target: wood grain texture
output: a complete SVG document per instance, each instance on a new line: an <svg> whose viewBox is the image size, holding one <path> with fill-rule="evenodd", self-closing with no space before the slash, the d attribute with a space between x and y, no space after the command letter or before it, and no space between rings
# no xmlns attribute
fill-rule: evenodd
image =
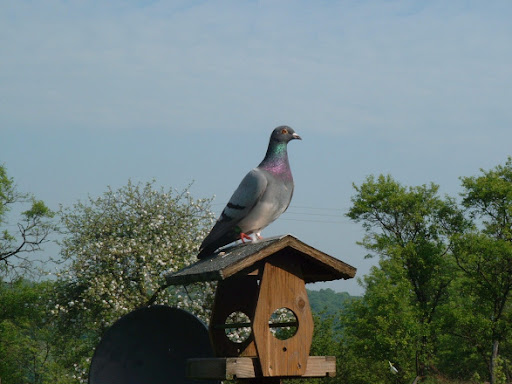
<svg viewBox="0 0 512 384"><path fill-rule="evenodd" d="M253 331L248 339L241 343L236 343L228 339L225 328L217 327L224 324L227 317L234 312L240 311L246 314L252 322L254 315L259 290L257 276L252 275L244 278L234 278L219 282L217 288L211 317L209 330L210 338L216 356L223 357L250 356L256 356Z"/></svg>
<svg viewBox="0 0 512 384"><path fill-rule="evenodd" d="M261 377L257 370L259 365L257 358L252 357L241 357L237 358L196 358L187 360L187 377L193 379L218 379L222 380L241 379L248 379ZM303 375L299 376L280 376L283 377L332 377L336 375L336 358L333 356L310 356L307 360L307 366Z"/></svg>
<svg viewBox="0 0 512 384"><path fill-rule="evenodd" d="M265 264L260 285L260 292L254 318L253 330L257 351L261 366L263 376L301 376L305 372L313 335L313 319L300 266L297 261L283 255L281 258L277 258ZM269 320L273 312L281 308L287 308L295 314L298 322L296 334L285 340L278 339L270 331Z"/></svg>

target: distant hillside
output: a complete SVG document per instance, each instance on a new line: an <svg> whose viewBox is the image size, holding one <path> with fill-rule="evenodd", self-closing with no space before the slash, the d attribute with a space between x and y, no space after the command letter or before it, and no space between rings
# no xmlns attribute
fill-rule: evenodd
<svg viewBox="0 0 512 384"><path fill-rule="evenodd" d="M339 310L343 309L346 302L359 298L359 296L352 296L346 292L336 292L329 288L327 289L320 289L319 291L313 290L307 290L308 296L310 303L312 309L314 313L319 314L321 313L326 316L337 313Z"/></svg>

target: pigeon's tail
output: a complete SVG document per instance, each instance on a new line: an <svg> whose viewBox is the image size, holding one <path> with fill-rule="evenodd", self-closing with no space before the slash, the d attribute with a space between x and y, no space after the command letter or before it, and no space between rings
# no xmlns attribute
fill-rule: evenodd
<svg viewBox="0 0 512 384"><path fill-rule="evenodd" d="M197 256L198 259L202 259L212 255L218 247L222 246L218 244L218 241L212 241L212 233L208 234L208 235L203 241L200 246L198 255Z"/></svg>
<svg viewBox="0 0 512 384"><path fill-rule="evenodd" d="M200 248L197 258L200 259L206 258L213 255L217 249L235 240L231 240L229 241L222 239L215 240L217 241L203 243Z"/></svg>
<svg viewBox="0 0 512 384"><path fill-rule="evenodd" d="M201 248L197 256L198 259L202 259L212 255L214 252L216 248L210 246L210 247Z"/></svg>
<svg viewBox="0 0 512 384"><path fill-rule="evenodd" d="M203 241L200 247L199 253L197 256L198 259L206 258L214 254L217 249L226 245L239 239L239 236L233 231L219 236L219 233L214 228L210 233Z"/></svg>

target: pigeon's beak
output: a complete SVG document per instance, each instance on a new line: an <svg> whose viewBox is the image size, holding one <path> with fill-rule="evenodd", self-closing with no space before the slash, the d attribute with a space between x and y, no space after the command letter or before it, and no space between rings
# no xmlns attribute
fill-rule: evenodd
<svg viewBox="0 0 512 384"><path fill-rule="evenodd" d="M302 139L297 133L293 133L292 135L293 139L297 139L302 140Z"/></svg>

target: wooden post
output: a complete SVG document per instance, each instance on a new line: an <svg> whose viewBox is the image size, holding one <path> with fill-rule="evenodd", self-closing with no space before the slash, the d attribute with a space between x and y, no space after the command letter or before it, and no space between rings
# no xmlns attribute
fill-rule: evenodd
<svg viewBox="0 0 512 384"><path fill-rule="evenodd" d="M299 264L287 263L286 270L270 261L265 264L260 287L259 299L255 312L253 328L256 346L262 369L263 376L301 376L306 372L308 358L313 335L313 319L301 270ZM270 332L269 320L273 312L281 308L287 308L295 314L298 324L296 334L285 340L278 339Z"/></svg>

